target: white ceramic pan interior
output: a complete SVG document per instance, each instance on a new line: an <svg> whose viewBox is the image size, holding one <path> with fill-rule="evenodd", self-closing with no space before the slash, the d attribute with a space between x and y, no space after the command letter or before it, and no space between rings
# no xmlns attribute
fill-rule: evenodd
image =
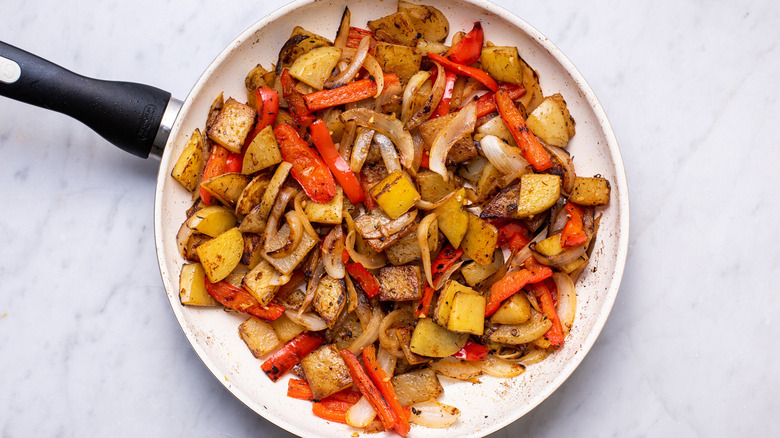
<svg viewBox="0 0 780 438"><path fill-rule="evenodd" d="M458 407L462 413L460 420L446 431L413 426L410 437L449 436L483 436L515 421L540 403L565 381L592 347L608 316L618 291L626 257L628 237L628 200L624 170L617 144L604 112L592 91L574 67L554 45L528 24L495 5L480 0L424 1L440 9L450 21L450 35L459 30L468 31L476 20L482 21L486 39L498 45L517 46L523 58L539 72L545 95L561 92L576 122L577 132L567 148L573 154L578 175L587 176L601 174L612 183L611 205L599 210L603 213L598 239L589 268L576 285L578 308L573 328L563 348L539 364L531 365L523 375L513 379L501 379L483 376L477 385L441 378L445 391L440 401ZM155 200L155 236L162 278L176 317L196 352L218 380L246 405L278 426L301 436L329 436L349 437L355 430L347 426L322 420L311 415L311 403L286 397L287 378L273 384L260 369L261 361L255 358L237 334L237 327L245 318L222 310L185 307L179 303L178 278L183 261L177 250L176 235L191 201L191 195L170 176L171 169L193 130L204 127L209 107L219 93L245 100L244 77L258 62L267 68L275 61L279 50L296 24L332 39L335 35L343 9L348 4L352 13L352 26L365 27L366 21L395 12L395 1L380 2L331 0L307 0L290 4L257 22L220 54L192 89L174 126L161 162Z"/></svg>

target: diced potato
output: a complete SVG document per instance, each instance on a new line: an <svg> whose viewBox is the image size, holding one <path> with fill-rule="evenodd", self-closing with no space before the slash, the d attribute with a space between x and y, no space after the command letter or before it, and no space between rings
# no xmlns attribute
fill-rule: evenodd
<svg viewBox="0 0 780 438"><path fill-rule="evenodd" d="M539 74L533 69L520 57L522 72L523 70L523 85L526 91L526 93L518 99L519 101L527 112L531 112L543 101L544 97L539 81Z"/></svg>
<svg viewBox="0 0 780 438"><path fill-rule="evenodd" d="M201 183L201 187L205 189L223 204L234 207L243 191L250 181L249 177L240 173L226 173L221 175L213 177Z"/></svg>
<svg viewBox="0 0 780 438"><path fill-rule="evenodd" d="M557 146L562 148L566 146L569 140L575 133L574 121L570 115L563 97L559 94L545 98L529 115L526 120L528 128L538 137L546 143L550 145Z"/></svg>
<svg viewBox="0 0 780 438"><path fill-rule="evenodd" d="M260 204L254 208L258 209L258 218L265 222L268 217L281 187L292 168L292 164L282 161L276 169L261 199Z"/></svg>
<svg viewBox="0 0 780 438"><path fill-rule="evenodd" d="M415 28L409 15L407 12L402 11L368 22L368 27L379 40L390 43L403 45L412 47L416 46L418 38L418 32Z"/></svg>
<svg viewBox="0 0 780 438"><path fill-rule="evenodd" d="M467 333L456 333L448 330L428 318L419 320L412 335L410 346L411 351L416 354L429 357L447 357L457 352L465 346L469 336Z"/></svg>
<svg viewBox="0 0 780 438"><path fill-rule="evenodd" d="M385 250L385 254L389 262L394 265L404 265L421 259L422 255L417 239L417 230L415 229L397 242ZM438 228L437 221L433 221L430 225L428 231L428 244L432 254L438 247Z"/></svg>
<svg viewBox="0 0 780 438"><path fill-rule="evenodd" d="M309 221L319 223L336 225L341 224L344 205L343 190L340 186L337 186L335 195L331 200L326 203L317 203L311 200L307 201L304 211Z"/></svg>
<svg viewBox="0 0 780 438"><path fill-rule="evenodd" d="M552 256L557 254L563 251L561 237L561 233L556 233L540 241L535 244L534 249L540 253L546 256Z"/></svg>
<svg viewBox="0 0 780 438"><path fill-rule="evenodd" d="M524 218L539 214L553 206L557 201L560 196L561 179L558 175L542 174L525 174L521 177L520 190L517 212L517 217Z"/></svg>
<svg viewBox="0 0 780 438"><path fill-rule="evenodd" d="M611 189L609 181L601 177L578 177L575 178L574 187L569 198L571 202L581 205L590 206L597 206L609 204L610 191Z"/></svg>
<svg viewBox="0 0 780 438"><path fill-rule="evenodd" d="M303 261L308 254L310 250L316 246L317 241L312 237L308 233L304 232L300 243L293 253L286 257L278 258L268 257L267 261L283 274L289 274ZM276 248L282 246L283 242L286 242L289 237L290 231L289 225L286 222L279 230L270 244L270 248Z"/></svg>
<svg viewBox="0 0 780 438"><path fill-rule="evenodd" d="M349 347L363 332L363 328L355 311L353 312L345 311L346 316L340 318L338 323L334 327L329 335L333 342L339 350Z"/></svg>
<svg viewBox="0 0 780 438"><path fill-rule="evenodd" d="M220 303L208 294L205 287L205 273L201 263L183 264L180 276L180 300L183 305L198 306L220 306Z"/></svg>
<svg viewBox="0 0 780 438"><path fill-rule="evenodd" d="M453 196L434 210L438 215L437 221L439 229L442 231L454 248L459 247L463 238L467 231L469 223L468 214L464 208L463 204L465 197L465 189L462 188Z"/></svg>
<svg viewBox="0 0 780 438"><path fill-rule="evenodd" d="M171 173L172 177L181 183L188 191L194 191L198 186L202 172L207 160L203 144L203 138L198 128L192 134L188 142L176 163Z"/></svg>
<svg viewBox="0 0 780 438"><path fill-rule="evenodd" d="M208 136L218 144L235 153L240 153L247 135L254 125L256 111L250 106L229 98L224 104L214 123L208 131Z"/></svg>
<svg viewBox="0 0 780 438"><path fill-rule="evenodd" d="M566 274L569 274L579 269L588 262L589 258L585 253L581 257L571 262L556 267L556 270L560 271Z"/></svg>
<svg viewBox="0 0 780 438"><path fill-rule="evenodd" d="M467 181L471 183L475 186L479 180L482 172L485 167L490 162L482 156L478 156L462 164L458 169L458 175L462 177Z"/></svg>
<svg viewBox="0 0 780 438"><path fill-rule="evenodd" d="M385 267L380 269L378 277L380 288L379 297L380 301L405 301L419 299L422 297L421 274L419 266L413 265Z"/></svg>
<svg viewBox="0 0 780 438"><path fill-rule="evenodd" d="M255 268L259 264L262 259L263 247L263 235L252 233L242 233L244 238L244 248L240 263L246 266L251 270Z"/></svg>
<svg viewBox="0 0 780 438"><path fill-rule="evenodd" d="M476 291L453 280L448 280L440 292L436 307L433 314L433 318L440 326L447 327L449 320L455 295L461 293L479 295Z"/></svg>
<svg viewBox="0 0 780 438"><path fill-rule="evenodd" d="M382 68L384 73L395 73L404 86L408 81L420 68L422 57L422 53L413 47L406 46L382 42L378 42L375 48L375 58Z"/></svg>
<svg viewBox="0 0 780 438"><path fill-rule="evenodd" d="M313 307L327 323L329 327L333 327L346 302L346 291L345 284L343 279L335 279L326 275L319 282L315 292L315 296L313 302Z"/></svg>
<svg viewBox="0 0 780 438"><path fill-rule="evenodd" d="M282 69L291 67L296 60L302 55L317 47L328 46L333 45L330 41L323 37L307 31L299 26L296 26L293 30L290 37L285 43L279 53L275 72L277 77L281 76Z"/></svg>
<svg viewBox="0 0 780 438"><path fill-rule="evenodd" d="M533 311L530 319L521 324L512 324L500 325L489 337L490 341L512 345L517 345L531 342L545 334L552 326L552 322L540 313Z"/></svg>
<svg viewBox="0 0 780 438"><path fill-rule="evenodd" d="M324 46L315 48L297 58L289 70L290 75L296 79L305 83L318 90L322 90L325 83L341 57L341 49L330 46Z"/></svg>
<svg viewBox="0 0 780 438"><path fill-rule="evenodd" d="M257 88L267 87L271 87L274 85L271 83L269 84L266 80L266 74L269 72L258 63L247 75L245 79L245 86L248 91L248 95L253 96L254 92ZM253 102L248 102L251 104Z"/></svg>
<svg viewBox="0 0 780 438"><path fill-rule="evenodd" d="M475 136L475 140L479 140L487 135L492 135L498 137L506 142L513 147L517 147L517 143L503 120L500 116L496 116L483 124L476 128L477 133Z"/></svg>
<svg viewBox="0 0 780 438"><path fill-rule="evenodd" d="M443 393L443 388L438 379L437 374L430 368L426 367L418 370L394 376L391 381L399 401L402 406L410 406L420 402L435 399Z"/></svg>
<svg viewBox="0 0 780 438"><path fill-rule="evenodd" d="M488 199L498 187L498 182L503 176L503 174L491 164L487 163L484 168L477 183L476 190L479 199L482 200Z"/></svg>
<svg viewBox="0 0 780 438"><path fill-rule="evenodd" d="M461 273L469 286L476 287L482 282L499 270L504 265L504 257L501 249L497 248L493 256L493 262L488 265L483 265L476 262L471 262L464 265L461 269Z"/></svg>
<svg viewBox="0 0 780 438"><path fill-rule="evenodd" d="M378 204L382 209L391 219L395 219L402 215L414 206L416 202L420 200L421 196L412 183L404 175L402 171L397 170L382 180L370 190L370 194L374 197Z"/></svg>
<svg viewBox="0 0 780 438"><path fill-rule="evenodd" d="M250 144L248 145L243 159L242 170L242 174L251 174L282 162L282 157L273 132L273 127L269 125L257 134Z"/></svg>
<svg viewBox="0 0 780 438"><path fill-rule="evenodd" d="M236 228L231 228L213 239L203 243L197 247L197 253L203 267L208 278L212 283L220 281L229 275L238 264L243 253L244 242L240 231Z"/></svg>
<svg viewBox="0 0 780 438"><path fill-rule="evenodd" d="M237 287L241 287L241 284L245 276L249 271L245 266L238 265L223 281L224 281L232 285Z"/></svg>
<svg viewBox="0 0 780 438"><path fill-rule="evenodd" d="M493 259L493 254L496 248L498 240L498 231L496 227L473 214L468 213L468 228L461 243L461 247L466 255L470 257L478 263L485 265L491 264Z"/></svg>
<svg viewBox="0 0 780 438"><path fill-rule="evenodd" d="M319 400L344 389L349 388L353 384L348 367L334 345L330 344L320 347L305 357L301 361L301 365L308 383L311 389L315 400Z"/></svg>
<svg viewBox="0 0 780 438"><path fill-rule="evenodd" d="M260 260L258 264L251 271L247 273L242 282L242 286L255 297L262 306L266 306L270 303L279 287L271 285L271 281L277 273L274 267L269 264L266 260Z"/></svg>
<svg viewBox="0 0 780 438"><path fill-rule="evenodd" d="M270 324L257 318L250 317L239 326L239 332L240 336L248 346L254 357L261 358L278 347L281 343L274 330Z"/></svg>
<svg viewBox="0 0 780 438"><path fill-rule="evenodd" d="M238 226L239 230L243 233L251 233L260 234L264 232L266 225L266 220L260 216L261 210L259 204L258 204L246 215Z"/></svg>
<svg viewBox="0 0 780 438"><path fill-rule="evenodd" d="M498 310L491 316L490 321L497 324L521 324L527 322L531 315L531 307L529 302L523 293L516 293L502 303Z"/></svg>
<svg viewBox="0 0 780 438"><path fill-rule="evenodd" d="M234 213L226 208L218 205L212 206L208 206L195 212L185 223L191 229L211 237L215 237L236 226L236 217Z"/></svg>
<svg viewBox="0 0 780 438"><path fill-rule="evenodd" d="M417 177L417 181L422 200L429 202L437 202L453 191L457 188L456 184L453 178L449 178L447 182L437 173L429 170L425 170L418 173Z"/></svg>
<svg viewBox="0 0 780 438"><path fill-rule="evenodd" d="M479 217L483 219L508 218L514 218L517 209L517 205L520 193L520 183L516 183L510 185L497 194L483 209Z"/></svg>
<svg viewBox="0 0 780 438"><path fill-rule="evenodd" d="M498 82L505 82L517 85L523 84L523 75L522 62L516 47L498 46L483 47L481 55L481 66L486 72Z"/></svg>
<svg viewBox="0 0 780 438"><path fill-rule="evenodd" d="M256 206L260 203L264 193L269 183L269 176L261 174L252 179L243 190L236 203L236 213L240 215L246 215Z"/></svg>
<svg viewBox="0 0 780 438"><path fill-rule="evenodd" d="M486 300L483 296L470 293L457 292L454 297L447 325L448 330L461 333L468 333L479 336L483 335L484 327L484 317L486 304Z"/></svg>
<svg viewBox="0 0 780 438"><path fill-rule="evenodd" d="M435 7L417 4L402 0L398 1L398 11L403 11L407 12L415 29L420 33L425 40L443 43L449 33L449 22L442 12Z"/></svg>
<svg viewBox="0 0 780 438"><path fill-rule="evenodd" d="M270 323L277 335L281 343L286 343L307 330L302 326L294 322L285 314L283 315Z"/></svg>

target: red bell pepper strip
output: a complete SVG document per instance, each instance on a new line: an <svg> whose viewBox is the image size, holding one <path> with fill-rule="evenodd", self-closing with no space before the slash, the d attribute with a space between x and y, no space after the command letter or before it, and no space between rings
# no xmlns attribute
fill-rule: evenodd
<svg viewBox="0 0 780 438"><path fill-rule="evenodd" d="M453 357L461 359L468 361L480 361L484 360L487 356L488 352L488 348L481 344L474 342L470 339L469 339L466 344L463 348L453 355Z"/></svg>
<svg viewBox="0 0 780 438"><path fill-rule="evenodd" d="M395 415L360 363L357 357L347 349L340 350L340 354L344 360L347 366L353 382L367 399L377 413L383 425L388 430L395 428L396 420Z"/></svg>
<svg viewBox="0 0 780 438"><path fill-rule="evenodd" d="M562 345L564 341L564 336L561 323L555 305L553 301L551 292L544 282L538 282L540 283L530 284L528 287L538 300L541 308L546 318L552 322L552 326L545 335L552 345Z"/></svg>
<svg viewBox="0 0 780 438"><path fill-rule="evenodd" d="M378 389L386 401L393 413L395 418L395 431L402 436L406 436L410 429L409 421L403 408L400 403L394 388L389 378L383 369L378 364L376 357L375 349L373 345L369 345L362 350L362 356L366 372Z"/></svg>
<svg viewBox="0 0 780 438"><path fill-rule="evenodd" d="M495 93L489 92L480 97L477 102L477 119L496 111ZM516 100L525 95L526 91L523 85L518 85L503 83L498 87L507 91L512 101Z"/></svg>
<svg viewBox="0 0 780 438"><path fill-rule="evenodd" d="M204 169L202 180L204 181L212 177L224 174L226 170L226 165L228 156L230 153L227 149L217 144L215 144L212 149L211 154ZM204 203L208 204L212 204L212 195L204 188L200 186L200 196Z"/></svg>
<svg viewBox="0 0 780 438"><path fill-rule="evenodd" d="M283 95L288 104L289 109L292 116L299 125L303 124L302 122L308 120L313 121L314 117L309 117L311 112L304 101L304 95L295 89L296 83L290 74L288 69L284 69L280 78L280 81L282 85Z"/></svg>
<svg viewBox="0 0 780 438"><path fill-rule="evenodd" d="M445 56L454 62L465 65L471 65L480 59L482 46L484 41L484 34L480 22L475 22L472 30L468 33L449 49Z"/></svg>
<svg viewBox="0 0 780 438"><path fill-rule="evenodd" d="M369 183L368 179L363 172L362 169L359 175L361 185L363 190L367 195L364 204L368 212L372 210L378 205L375 200L371 195L369 190L373 187Z"/></svg>
<svg viewBox="0 0 780 438"><path fill-rule="evenodd" d="M349 199L354 205L365 201L365 195L358 179L354 173L335 147L330 133L326 125L323 120L319 119L309 126L312 140L315 146Z"/></svg>
<svg viewBox="0 0 780 438"><path fill-rule="evenodd" d="M450 104L457 75L451 72L447 71L445 74L445 86L444 93L436 109L430 118L434 119L438 117L447 115L449 112Z"/></svg>
<svg viewBox="0 0 780 438"><path fill-rule="evenodd" d="M432 280L435 285L438 279L460 259L464 253L460 247L455 249L448 243L439 253L431 265L432 273ZM420 318L427 317L429 313L435 289L426 283L424 287L423 294L415 314Z"/></svg>
<svg viewBox="0 0 780 438"><path fill-rule="evenodd" d="M377 86L374 78L367 78L355 81L337 88L320 90L302 96L309 110L314 111L358 101L364 99L375 96L377 90ZM384 86L386 87L400 83L396 74L384 74Z"/></svg>
<svg viewBox="0 0 780 438"><path fill-rule="evenodd" d="M346 266L346 270L350 277L356 281L370 299L379 294L379 284L375 277L360 263L352 263Z"/></svg>
<svg viewBox="0 0 780 438"><path fill-rule="evenodd" d="M346 416L350 408L356 404L362 396L359 392L347 389L324 398L320 401L314 403L312 409L313 414L318 417L330 421L338 422L343 424L347 424L346 420Z"/></svg>
<svg viewBox="0 0 780 438"><path fill-rule="evenodd" d="M297 379L289 379L288 384L287 397L294 398L302 400L307 400L311 401L314 400L313 393L309 385L305 380Z"/></svg>
<svg viewBox="0 0 780 438"><path fill-rule="evenodd" d="M349 253L345 248L342 252L342 261L344 264L348 263L350 259Z"/></svg>
<svg viewBox="0 0 780 438"><path fill-rule="evenodd" d="M333 176L322 158L302 139L294 128L284 123L281 123L274 128L274 133L279 143L280 150L283 160L293 164L291 174L302 187L309 198L315 202L322 203L330 201L335 195L336 188Z"/></svg>
<svg viewBox="0 0 780 438"><path fill-rule="evenodd" d="M224 281L213 283L206 279L205 284L207 292L215 299L223 305L239 312L247 314L264 320L271 321L279 318L284 313L285 308L275 303L271 303L264 308L250 293L243 289L232 285Z"/></svg>
<svg viewBox="0 0 780 438"><path fill-rule="evenodd" d="M243 153L234 153L230 152L227 158L225 168L225 173L240 173L242 169L243 163Z"/></svg>
<svg viewBox="0 0 780 438"><path fill-rule="evenodd" d="M426 282L424 282L423 294L421 299L415 312L415 315L419 318L425 318L429 316L430 310L435 292L432 286L431 286Z"/></svg>
<svg viewBox="0 0 780 438"><path fill-rule="evenodd" d="M420 166L425 168L429 168L430 164L430 159L428 151L424 150L423 149L422 154L421 162Z"/></svg>
<svg viewBox="0 0 780 438"><path fill-rule="evenodd" d="M268 126L274 123L278 114L279 106L279 94L274 90L267 87L258 87L255 91L255 107L258 117L257 122L254 128L247 137L244 144L244 150L254 139L260 132Z"/></svg>
<svg viewBox="0 0 780 438"><path fill-rule="evenodd" d="M532 283L536 283L552 276L553 272L549 267L537 264L519 270L509 274L502 278L491 286L491 291L486 305L485 316L490 316L497 311L503 301L522 289L528 284Z"/></svg>
<svg viewBox="0 0 780 438"><path fill-rule="evenodd" d="M508 244L510 251L514 252L519 249L530 243L531 237L527 229L522 223L513 221L499 227L499 233L498 246L502 246Z"/></svg>
<svg viewBox="0 0 780 438"><path fill-rule="evenodd" d="M376 41L371 31L364 29L354 27L350 27L346 44L347 47L352 48L357 48L360 42L365 37L371 37L369 48L369 53L373 55L376 45Z"/></svg>
<svg viewBox="0 0 780 438"><path fill-rule="evenodd" d="M552 162L549 155L533 134L528 128L522 115L513 102L508 92L504 90L499 90L495 96L497 107L501 116L517 143L524 157L533 167L538 172L544 171L552 166Z"/></svg>
<svg viewBox="0 0 780 438"><path fill-rule="evenodd" d="M428 58L440 64L445 70L450 71L459 75L464 75L472 78L483 84L489 89L494 92L498 90L498 84L489 74L482 70L453 62L443 56L430 52L427 54Z"/></svg>
<svg viewBox="0 0 780 438"><path fill-rule="evenodd" d="M584 230L583 219L584 212L582 207L567 201L565 208L569 217L563 228L561 235L561 243L564 248L570 248L585 243L587 240L587 235Z"/></svg>
<svg viewBox="0 0 780 438"><path fill-rule="evenodd" d="M305 332L291 340L280 349L274 353L261 365L261 369L266 373L271 380L275 382L279 379L303 359L307 355L319 347L325 342L323 338L315 332Z"/></svg>

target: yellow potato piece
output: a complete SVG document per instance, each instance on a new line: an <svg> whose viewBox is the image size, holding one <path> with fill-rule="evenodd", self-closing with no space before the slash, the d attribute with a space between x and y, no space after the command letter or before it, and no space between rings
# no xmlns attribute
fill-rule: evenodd
<svg viewBox="0 0 780 438"><path fill-rule="evenodd" d="M245 140L255 121L256 111L250 106L230 98L225 103L208 131L208 136L214 141L232 152L237 153L241 152Z"/></svg>
<svg viewBox="0 0 780 438"><path fill-rule="evenodd" d="M570 136L574 134L574 123L570 116L566 107L566 103L559 94L554 96L548 97L535 109L531 112L526 121L528 127L533 133L547 144L564 148L569 140Z"/></svg>
<svg viewBox="0 0 780 438"><path fill-rule="evenodd" d="M210 237L215 237L235 226L237 220L235 214L231 211L221 206L207 206L193 214L185 223L188 227L198 232L209 236Z"/></svg>
<svg viewBox="0 0 780 438"><path fill-rule="evenodd" d="M466 333L456 333L448 330L428 318L424 318L419 321L412 334L410 345L410 349L413 353L430 357L447 357L459 351L467 342L469 335Z"/></svg>
<svg viewBox="0 0 780 438"><path fill-rule="evenodd" d="M483 47L480 60L482 67L489 75L499 82L505 82L517 85L523 84L523 73L522 62L516 47L500 46Z"/></svg>
<svg viewBox="0 0 780 438"><path fill-rule="evenodd" d="M554 205L560 196L561 179L558 175L542 174L526 174L521 177L520 193L518 202L517 213L517 218L526 218L543 212Z"/></svg>
<svg viewBox="0 0 780 438"><path fill-rule="evenodd" d="M468 228L461 243L461 247L466 255L470 257L478 263L482 265L490 265L493 260L493 254L496 248L498 240L498 229L494 226L482 219L468 212Z"/></svg>
<svg viewBox="0 0 780 438"><path fill-rule="evenodd" d="M414 186L404 175L402 171L397 170L383 179L371 189L370 194L376 199L377 203L382 209L391 219L395 219L402 215L414 206L416 202L420 200L421 196Z"/></svg>
<svg viewBox="0 0 780 438"><path fill-rule="evenodd" d="M206 275L211 282L217 282L226 278L239 263L243 252L244 241L241 232L235 227L198 246L197 251L198 256L205 271Z"/></svg>
<svg viewBox="0 0 780 438"><path fill-rule="evenodd" d="M486 298L480 295L469 293L459 292L454 296L447 326L448 330L461 333L468 333L480 336L483 334L484 326L484 318L486 303Z"/></svg>
<svg viewBox="0 0 780 438"><path fill-rule="evenodd" d="M275 137L273 133L273 126L269 125L258 133L246 149L242 165L242 174L251 174L282 162L282 157Z"/></svg>
<svg viewBox="0 0 780 438"><path fill-rule="evenodd" d="M231 207L235 206L243 191L250 181L249 177L240 173L227 173L210 178L202 183L201 187L205 189L210 193L218 200L222 203Z"/></svg>
<svg viewBox="0 0 780 438"><path fill-rule="evenodd" d="M447 201L434 210L438 215L437 221L439 229L442 231L454 248L459 247L463 238L467 231L469 223L469 217L463 206L463 201L465 198L465 189L461 188L458 192Z"/></svg>
<svg viewBox="0 0 780 438"><path fill-rule="evenodd" d="M289 70L290 75L296 79L305 83L318 90L322 90L325 82L330 77L331 73L341 57L341 49L330 46L324 46L315 48L297 58Z"/></svg>
<svg viewBox="0 0 780 438"><path fill-rule="evenodd" d="M216 300L207 293L205 286L205 273L201 263L183 264L180 276L180 300L183 305L198 306L221 306Z"/></svg>
<svg viewBox="0 0 780 438"><path fill-rule="evenodd" d="M205 152L203 146L203 139L200 132L197 128L192 134L189 140L172 171L171 175L185 187L190 191L194 191L198 186L201 174L206 162Z"/></svg>

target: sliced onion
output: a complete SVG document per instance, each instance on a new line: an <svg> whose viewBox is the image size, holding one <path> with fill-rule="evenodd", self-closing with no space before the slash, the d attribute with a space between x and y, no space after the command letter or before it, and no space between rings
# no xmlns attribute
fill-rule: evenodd
<svg viewBox="0 0 780 438"><path fill-rule="evenodd" d="M269 281L269 286L281 286L285 285L290 282L291 278L292 278L290 274L282 274L277 271L275 271L272 276L272 277Z"/></svg>
<svg viewBox="0 0 780 438"><path fill-rule="evenodd" d="M378 112L385 112L383 109L384 105L391 101L395 98L403 93L403 88L400 83L394 83L388 86L383 89L381 94L377 97L374 103L374 110Z"/></svg>
<svg viewBox="0 0 780 438"><path fill-rule="evenodd" d="M372 77L373 77L377 87L377 91L374 96L374 98L378 98L384 90L384 73L381 66L374 56L368 53L362 67L367 70Z"/></svg>
<svg viewBox="0 0 780 438"><path fill-rule="evenodd" d="M471 362L472 364L486 374L496 377L500 377L509 378L521 375L525 370L525 365L518 363L512 363L496 357L492 354L489 354L484 361L477 361Z"/></svg>
<svg viewBox="0 0 780 438"><path fill-rule="evenodd" d="M350 167L353 172L358 173L362 169L368 154L371 142L375 134L375 131L364 127L358 127L356 130L356 136L350 160ZM346 122L348 123L355 123L354 122Z"/></svg>
<svg viewBox="0 0 780 438"><path fill-rule="evenodd" d="M477 377L481 375L482 371L474 366L470 363L453 357L446 357L431 363L430 367L437 373L448 377L473 383L479 383Z"/></svg>
<svg viewBox="0 0 780 438"><path fill-rule="evenodd" d="M345 162L349 162L351 154L352 148L356 135L356 130L357 126L354 122L350 122L345 124L341 140L338 145L339 154Z"/></svg>
<svg viewBox="0 0 780 438"><path fill-rule="evenodd" d="M339 29L336 37L334 40L334 47L342 49L346 47L350 26L351 17L351 13L348 7L345 7L342 17Z"/></svg>
<svg viewBox="0 0 780 438"><path fill-rule="evenodd" d="M342 71L337 76L330 78L325 82L324 87L330 89L344 86L354 78L362 67L368 53L371 37L367 36L362 39L357 48L356 52L347 68Z"/></svg>
<svg viewBox="0 0 780 438"><path fill-rule="evenodd" d="M313 270L306 289L306 294L303 302L298 312L299 315L302 315L307 309L314 299L317 288L321 279L325 272L323 261L321 259L317 261L316 267Z"/></svg>
<svg viewBox="0 0 780 438"><path fill-rule="evenodd" d="M385 164L386 169L389 174L402 169L401 166L398 154L392 141L386 136L380 133L376 133L374 136L374 140L379 147L382 158Z"/></svg>
<svg viewBox="0 0 780 438"><path fill-rule="evenodd" d="M472 133L475 129L476 117L476 101L472 100L438 133L435 137L431 147L429 163L429 169L441 175L446 182L450 179L445 166L447 155L454 144L465 135Z"/></svg>
<svg viewBox="0 0 780 438"><path fill-rule="evenodd" d="M576 312L576 296L574 283L568 275L561 273L554 273L553 277L558 293L557 308L557 312L565 334L567 334L572 327Z"/></svg>
<svg viewBox="0 0 780 438"><path fill-rule="evenodd" d="M188 242L194 231L187 226L187 220L181 226L177 234L177 243L179 250L180 254L184 257L186 257L186 247Z"/></svg>
<svg viewBox="0 0 780 438"><path fill-rule="evenodd" d="M438 201L434 202L425 201L421 199L415 203L415 207L422 210L432 210L442 205L446 202L453 196L457 193L457 190L455 189L445 196Z"/></svg>
<svg viewBox="0 0 780 438"><path fill-rule="evenodd" d="M369 239L379 239L383 237L389 237L403 230L407 226L413 222L418 214L418 210L413 209L393 220L384 224L377 229L363 235L364 238Z"/></svg>
<svg viewBox="0 0 780 438"><path fill-rule="evenodd" d="M295 323L302 326L308 330L314 332L323 330L327 328L327 323L318 315L312 312L303 313L299 315L298 312L290 310L286 310L285 315Z"/></svg>
<svg viewBox="0 0 780 438"><path fill-rule="evenodd" d="M430 94L421 109L407 120L404 125L404 129L410 131L429 119L438 106L443 95L446 83L446 76L443 69L438 63L434 62L438 73Z"/></svg>
<svg viewBox="0 0 780 438"><path fill-rule="evenodd" d="M434 212L429 214L421 221L417 231L417 239L419 248L421 252L424 270L428 284L433 288L433 282L431 268L430 248L428 242L429 226L437 219L438 214Z"/></svg>
<svg viewBox="0 0 780 438"><path fill-rule="evenodd" d="M350 426L360 428L365 428L373 422L377 414L372 405L365 396L362 396L359 401L348 410L346 416L346 423Z"/></svg>
<svg viewBox="0 0 780 438"><path fill-rule="evenodd" d="M545 144L546 149L559 161L564 168L565 171L562 180L562 189L564 193L569 194L573 189L576 176L572 158L567 151L559 147Z"/></svg>
<svg viewBox="0 0 780 438"><path fill-rule="evenodd" d="M353 354L358 355L362 350L364 348L374 343L378 339L380 332L380 325L384 318L381 310L378 306L373 308L371 320L366 327L361 335L356 338L348 348Z"/></svg>
<svg viewBox="0 0 780 438"><path fill-rule="evenodd" d="M353 283L348 275L344 275L348 295L347 296L347 301L348 303L346 313L354 312L357 308L359 303L358 295Z"/></svg>
<svg viewBox="0 0 780 438"><path fill-rule="evenodd" d="M268 219L265 231L265 239L264 248L265 252L271 252L270 243L274 238L278 230L278 226L279 220L284 212L289 201L297 193L295 189L288 187L284 187L279 192Z"/></svg>
<svg viewBox="0 0 780 438"><path fill-rule="evenodd" d="M448 427L458 420L460 413L458 408L440 403L433 400L429 400L415 404L411 408L411 415L409 421L415 424L431 428L444 428Z"/></svg>
<svg viewBox="0 0 780 438"><path fill-rule="evenodd" d="M441 289L447 281L454 273L458 271L465 261L461 260L451 266L440 275L433 284L434 289L437 290Z"/></svg>
<svg viewBox="0 0 780 438"><path fill-rule="evenodd" d="M394 372L397 361L396 357L388 353L385 349L380 346L377 352L377 362L379 366L385 373L389 378L393 377Z"/></svg>
<svg viewBox="0 0 780 438"><path fill-rule="evenodd" d="M560 198L558 202L550 209L550 225L548 228L548 237L558 233L562 231L568 219L567 213L564 207L564 198Z"/></svg>
<svg viewBox="0 0 780 438"><path fill-rule="evenodd" d="M395 333L388 333L389 329L398 324L416 319L412 313L407 309L404 308L395 310L383 318L380 325L379 334L378 338L381 346L389 353L399 358L405 357L401 349L399 340L396 338Z"/></svg>
<svg viewBox="0 0 780 438"><path fill-rule="evenodd" d="M430 76L430 72L421 70L414 74L409 80L404 90L402 103L401 120L405 122L412 116L411 109L414 95L417 91Z"/></svg>
<svg viewBox="0 0 780 438"><path fill-rule="evenodd" d="M373 256L366 256L356 251L354 247L356 236L356 231L354 229L348 233L345 244L345 248L353 260L361 264L368 269L377 269L386 266L386 260L383 254L379 253Z"/></svg>
<svg viewBox="0 0 780 438"><path fill-rule="evenodd" d="M270 256L274 258L280 258L287 257L295 251L302 240L304 230L299 215L294 211L288 211L285 215L290 231L288 239L282 247L267 253Z"/></svg>
<svg viewBox="0 0 780 438"><path fill-rule="evenodd" d="M523 357L519 358L521 363L527 366L532 364L537 363L546 358L549 354L548 350L537 348L531 348Z"/></svg>
<svg viewBox="0 0 780 438"><path fill-rule="evenodd" d="M511 146L498 137L493 135L487 135L480 140L480 145L485 156L495 168L504 174L512 174L517 173L525 169L528 165L519 148Z"/></svg>
<svg viewBox="0 0 780 438"><path fill-rule="evenodd" d="M532 252L534 257L538 262L547 266L556 267L570 263L581 257L586 251L586 244L585 243L566 249L560 253L550 256L546 256L534 250L534 245L531 246Z"/></svg>
<svg viewBox="0 0 780 438"><path fill-rule="evenodd" d="M302 206L302 199L306 197L305 192L301 191L296 196L294 200L294 206L295 210L298 215L304 230L308 234L317 241L319 241L319 236L313 227L308 219L308 217L305 213Z"/></svg>
<svg viewBox="0 0 780 438"><path fill-rule="evenodd" d="M339 279L344 278L345 272L344 264L342 258L344 247L344 240L343 231L340 224L333 227L324 239L321 247L323 264L329 276L335 279Z"/></svg>
<svg viewBox="0 0 780 438"><path fill-rule="evenodd" d="M416 177L418 172L421 165L425 143L423 138L418 129L412 135L413 142L414 148L414 157L412 166L410 169L412 175Z"/></svg>
<svg viewBox="0 0 780 438"><path fill-rule="evenodd" d="M360 126L364 126L377 131L389 137L398 149L400 157L401 163L406 169L412 166L414 155L414 146L412 138L409 132L404 130L402 122L392 116L385 115L365 108L356 108L341 113L342 120L347 121L354 120Z"/></svg>

